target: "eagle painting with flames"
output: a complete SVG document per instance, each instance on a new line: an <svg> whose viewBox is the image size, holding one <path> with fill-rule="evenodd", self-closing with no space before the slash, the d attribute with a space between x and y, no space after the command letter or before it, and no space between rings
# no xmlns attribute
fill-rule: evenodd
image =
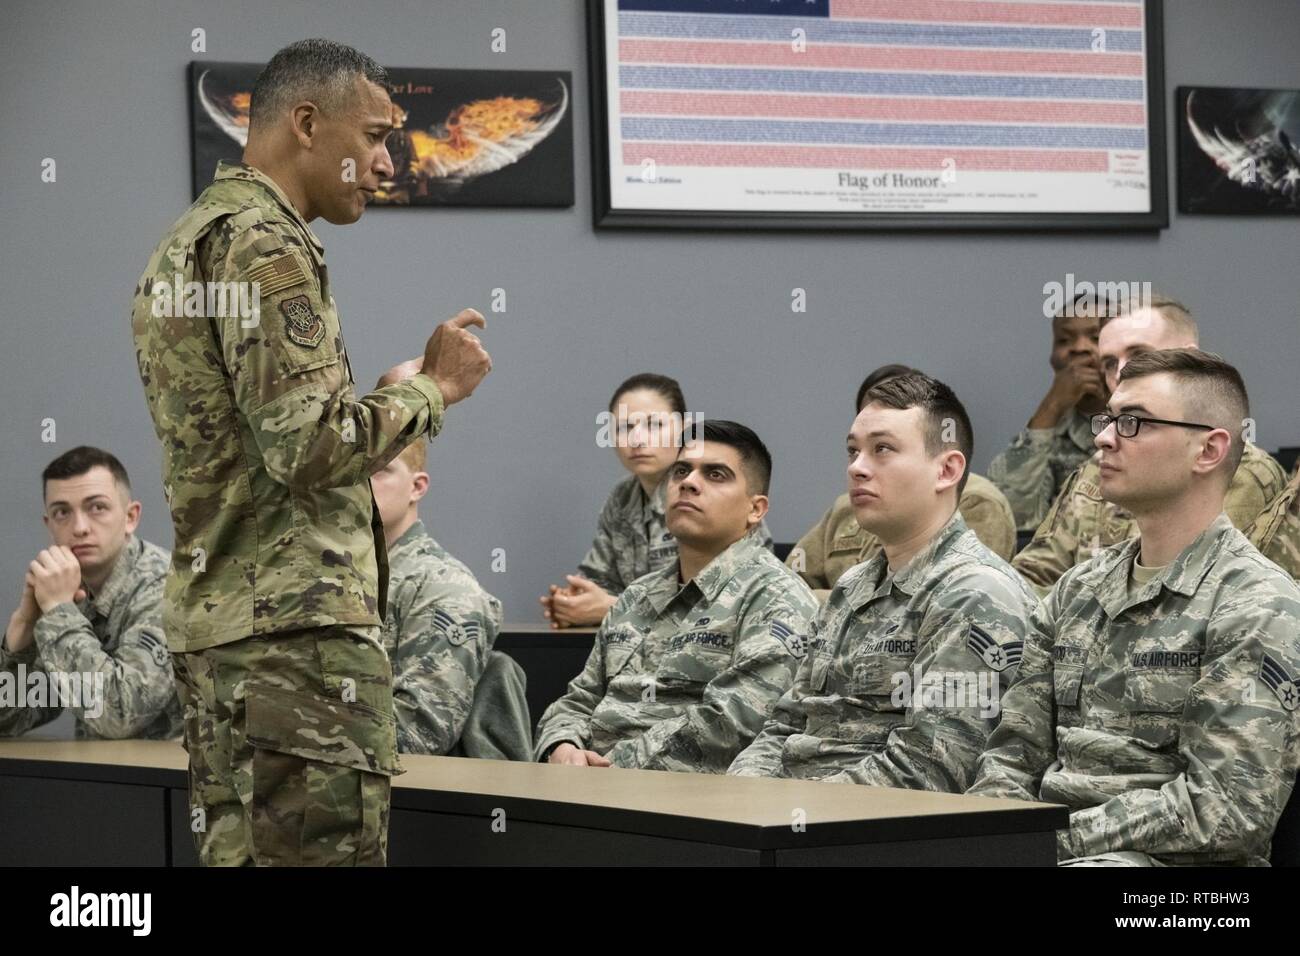
<svg viewBox="0 0 1300 956"><path fill-rule="evenodd" d="M512 73L479 74L473 71L402 71L393 71L394 77L420 76L420 83L394 80L392 98L394 103L393 130L386 141L395 172L374 197L377 204L397 205L455 203L465 186L520 162L560 129L568 113L569 91L563 76L528 74L527 86L533 95L519 95L515 92L462 100L428 125L411 121L428 103L427 93L436 87L426 80L445 72L490 77L498 87L511 84ZM247 142L252 86L216 69L199 70L193 86L198 112L241 149ZM567 183L554 183L561 193L556 197L541 196L513 204L568 205L572 203L571 167L566 162ZM493 204L480 196L475 203Z"/></svg>

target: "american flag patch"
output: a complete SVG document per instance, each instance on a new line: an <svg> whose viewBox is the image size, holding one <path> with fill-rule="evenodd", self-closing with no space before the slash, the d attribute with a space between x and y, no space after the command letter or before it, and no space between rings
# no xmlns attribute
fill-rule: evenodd
<svg viewBox="0 0 1300 956"><path fill-rule="evenodd" d="M306 283L308 278L297 258L292 252L286 252L257 266L247 274L247 281L258 284L260 294L265 296Z"/></svg>

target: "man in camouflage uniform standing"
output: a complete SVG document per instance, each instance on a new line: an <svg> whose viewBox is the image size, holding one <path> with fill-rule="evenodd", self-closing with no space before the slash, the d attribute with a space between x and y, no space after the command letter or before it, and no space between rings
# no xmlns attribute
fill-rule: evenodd
<svg viewBox="0 0 1300 956"><path fill-rule="evenodd" d="M1101 494L1101 476L1097 459L1089 459L1071 476L1030 543L1011 560L1014 567L1042 596L1073 566L1087 561L1102 550L1136 536L1139 530L1133 517L1120 503L1108 500ZM1151 349L1196 348L1200 332L1186 307L1168 297L1152 296L1149 307L1142 304L1109 320L1101 330L1100 349L1108 390L1113 390L1128 359ZM1224 510L1235 527L1246 528L1283 487L1286 478L1278 462L1247 439L1225 500Z"/></svg>
<svg viewBox="0 0 1300 956"><path fill-rule="evenodd" d="M1292 791L1300 756L1300 588L1259 552L1222 512L1235 460L1242 454L1241 423L1249 414L1245 388L1237 371L1216 356L1191 349L1146 352L1127 363L1105 414L1094 420L1100 457L1102 495L1130 510L1139 526L1139 537L1108 548L1086 563L1069 570L1035 612L1017 680L1003 698L1001 721L982 756L970 794L1056 802L1071 808L1070 825L1057 833L1060 862L1116 865L1267 864L1273 832Z"/></svg>
<svg viewBox="0 0 1300 956"><path fill-rule="evenodd" d="M771 461L767 450L751 430L733 422L705 421L701 440L689 442L667 475L667 523L678 544L678 561L633 581L604 618L585 668L542 716L535 735L537 759L560 764L721 773L760 730L774 701L787 689L803 651L800 640L817 606L808 588L761 544L759 527L767 508Z"/></svg>
<svg viewBox="0 0 1300 956"><path fill-rule="evenodd" d="M475 688L483 674L501 625L501 603L481 587L469 568L446 551L428 533L418 515L418 503L430 486L425 469L426 440L421 436L370 479L384 528L390 566L390 591L382 638L392 666L399 752L442 756L451 753L460 739L473 703Z"/></svg>
<svg viewBox="0 0 1300 956"><path fill-rule="evenodd" d="M1107 308L1088 296L1078 297L1052 319L1053 343L1049 361L1054 374L1051 386L1025 427L989 465L989 477L1005 493L1013 511L1018 531L1037 528L1070 474L1091 455L1093 449L1088 420L1091 414L1104 409L1107 390L1098 355L1098 338Z"/></svg>
<svg viewBox="0 0 1300 956"><path fill-rule="evenodd" d="M885 379L870 389L848 436L850 494L860 526L880 540L883 551L841 577L810 628L807 653L790 690L778 701L758 738L731 764L733 775L790 777L958 793L970 785L977 759L996 721L1001 692L1013 678L1022 652L1027 618L1037 599L1010 566L981 543L956 510L974 441L968 415L951 389L920 372Z"/></svg>
<svg viewBox="0 0 1300 956"><path fill-rule="evenodd" d="M75 735L78 739L175 738L182 728L171 662L162 628L163 585L170 557L166 550L135 535L141 512L141 502L132 500L128 473L114 454L81 445L57 457L43 471L44 521L53 542L29 566L19 607L12 616L0 649L0 671L15 678L14 687L24 687L35 672L45 674L51 693L61 680L73 680L74 700L50 700L39 706L9 706L0 693L0 735L17 735L56 719L66 706L75 713Z"/></svg>
<svg viewBox="0 0 1300 956"><path fill-rule="evenodd" d="M482 317L469 309L434 331L422 357L399 366L406 380L357 398L320 242L306 224L318 215L333 223L354 223L391 165L384 143L392 115L384 70L350 47L308 39L277 52L255 83L244 163L219 165L215 179L157 247L137 287L132 323L140 374L164 454L163 477L176 535L165 593L164 625L181 693L190 763L191 819L201 860L208 864L384 864L390 777L397 769L391 670L378 634L386 608L387 564L380 522L367 479L418 436L438 434L444 408L468 396L491 365L468 325L483 325ZM253 310L228 308L243 293Z"/></svg>

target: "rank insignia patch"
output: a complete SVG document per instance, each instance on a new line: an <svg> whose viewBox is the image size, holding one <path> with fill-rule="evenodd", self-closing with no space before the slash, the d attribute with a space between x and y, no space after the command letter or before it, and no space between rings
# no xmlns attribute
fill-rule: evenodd
<svg viewBox="0 0 1300 956"><path fill-rule="evenodd" d="M801 659L805 656L807 649L806 642L802 634L793 630L783 623L774 621L770 625L770 633L785 646L795 658Z"/></svg>
<svg viewBox="0 0 1300 956"><path fill-rule="evenodd" d="M1286 711L1294 711L1300 703L1300 691L1295 678L1287 673L1281 663L1265 653L1261 666L1260 680L1273 691Z"/></svg>
<svg viewBox="0 0 1300 956"><path fill-rule="evenodd" d="M433 622L436 629L442 633L453 646L459 646L478 636L480 628L477 622L470 620L458 623L452 616L441 610L437 610L434 615Z"/></svg>
<svg viewBox="0 0 1300 956"><path fill-rule="evenodd" d="M995 671L1001 672L1020 663L1023 651L1023 641L1011 641L1004 645L999 645L995 639L972 623L968 636L967 643L968 649Z"/></svg>

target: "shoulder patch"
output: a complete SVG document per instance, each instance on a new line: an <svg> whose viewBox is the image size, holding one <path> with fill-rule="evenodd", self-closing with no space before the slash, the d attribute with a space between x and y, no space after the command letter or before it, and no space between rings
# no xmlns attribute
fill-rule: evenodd
<svg viewBox="0 0 1300 956"><path fill-rule="evenodd" d="M970 624L966 647L988 666L999 673L1020 663L1023 653L1023 641L1014 641L1001 645L990 635L974 624Z"/></svg>
<svg viewBox="0 0 1300 956"><path fill-rule="evenodd" d="M169 653L165 644L149 633L143 633L140 638L140 642L149 652L156 665L160 667L166 667L169 661Z"/></svg>
<svg viewBox="0 0 1300 956"><path fill-rule="evenodd" d="M1262 661L1259 679L1272 690L1285 710L1293 712L1300 703L1300 689L1294 676L1288 674L1281 663L1266 653Z"/></svg>
<svg viewBox="0 0 1300 956"><path fill-rule="evenodd" d="M477 638L480 630L478 623L472 620L459 622L445 611L440 609L434 612L433 621L434 628L447 639L452 646L460 646L473 639Z"/></svg>
<svg viewBox="0 0 1300 956"><path fill-rule="evenodd" d="M308 282L308 278L297 256L291 250L268 260L250 270L247 276L247 281L257 283L261 296L270 295Z"/></svg>
<svg viewBox="0 0 1300 956"><path fill-rule="evenodd" d="M324 338L325 324L321 317L313 311L311 300L305 295L299 295L281 301L280 308L285 318L285 332L293 342L308 348L316 348Z"/></svg>
<svg viewBox="0 0 1300 956"><path fill-rule="evenodd" d="M803 635L781 622L773 621L770 625L770 634L784 645L794 658L801 659L806 655L806 641Z"/></svg>

